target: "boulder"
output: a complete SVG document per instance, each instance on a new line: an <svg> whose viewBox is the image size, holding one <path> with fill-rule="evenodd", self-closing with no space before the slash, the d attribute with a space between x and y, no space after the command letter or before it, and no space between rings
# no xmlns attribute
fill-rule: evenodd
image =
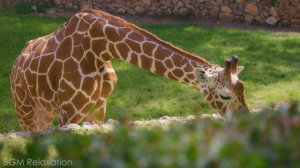
<svg viewBox="0 0 300 168"><path fill-rule="evenodd" d="M254 19L255 18L251 15L247 14L244 19L245 22L248 23L252 23Z"/></svg>
<svg viewBox="0 0 300 168"><path fill-rule="evenodd" d="M148 6L150 6L152 2L152 0L142 0L142 4L143 3Z"/></svg>
<svg viewBox="0 0 300 168"><path fill-rule="evenodd" d="M220 13L219 18L220 19L223 21L231 21L235 18L234 17L231 13Z"/></svg>
<svg viewBox="0 0 300 168"><path fill-rule="evenodd" d="M293 19L291 22L291 26L295 28L300 28L300 19Z"/></svg>
<svg viewBox="0 0 300 168"><path fill-rule="evenodd" d="M232 9L230 7L226 6L222 6L221 8L221 12L227 13L231 13L232 11Z"/></svg>
<svg viewBox="0 0 300 168"><path fill-rule="evenodd" d="M272 16L266 19L266 23L269 25L273 25L277 23L277 19L274 17Z"/></svg>
<svg viewBox="0 0 300 168"><path fill-rule="evenodd" d="M275 7L271 7L269 11L269 14L274 17L276 17L274 18L278 17L278 13Z"/></svg>
<svg viewBox="0 0 300 168"><path fill-rule="evenodd" d="M246 5L244 9L245 12L254 16L257 16L259 13L258 9L256 5L257 4L251 3L250 3Z"/></svg>
<svg viewBox="0 0 300 168"><path fill-rule="evenodd" d="M160 3L165 6L169 6L171 4L171 0L161 0Z"/></svg>

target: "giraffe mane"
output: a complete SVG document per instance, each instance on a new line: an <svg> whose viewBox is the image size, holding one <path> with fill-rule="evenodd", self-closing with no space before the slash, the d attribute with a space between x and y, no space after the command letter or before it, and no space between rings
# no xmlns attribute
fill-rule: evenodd
<svg viewBox="0 0 300 168"><path fill-rule="evenodd" d="M185 56L190 59L199 63L204 64L210 66L211 64L203 58L200 57L192 53L186 51L177 47L170 43L162 40L150 32L146 30L140 28L134 24L132 23L130 23L119 17L111 15L111 14L99 10L85 9L84 9L79 12L80 13L88 13L95 14L95 15L107 18L109 20L114 22L125 26L130 29L142 34L146 37L150 39L152 39L158 42L158 44L162 44L161 45L170 47L173 50Z"/></svg>

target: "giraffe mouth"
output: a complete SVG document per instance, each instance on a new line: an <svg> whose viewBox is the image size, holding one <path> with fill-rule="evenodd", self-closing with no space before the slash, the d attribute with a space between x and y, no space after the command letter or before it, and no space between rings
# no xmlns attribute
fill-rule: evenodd
<svg viewBox="0 0 300 168"><path fill-rule="evenodd" d="M232 98L229 96L224 96L221 94L219 95L221 99L226 100L230 100Z"/></svg>

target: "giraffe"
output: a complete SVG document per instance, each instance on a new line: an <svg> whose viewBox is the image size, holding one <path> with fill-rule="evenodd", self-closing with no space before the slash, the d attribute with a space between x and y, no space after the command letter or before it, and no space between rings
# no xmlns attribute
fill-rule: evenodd
<svg viewBox="0 0 300 168"><path fill-rule="evenodd" d="M171 44L160 39L154 35L120 18L98 10L89 9L78 12L59 28L51 34L29 41L16 60L13 66L10 79L11 85L11 91L21 129L25 131L38 131L51 127L53 118L58 116L58 127L71 123L78 123L84 120L93 123L104 123L107 99L113 91L117 81L117 77L111 62L112 59L120 59L164 77L193 87L203 94L207 102L220 113L235 112L242 107L248 111L248 107L244 95L244 83L237 78L243 67L237 65L238 57L234 56L227 60L224 68L208 62L202 58L178 48Z"/></svg>

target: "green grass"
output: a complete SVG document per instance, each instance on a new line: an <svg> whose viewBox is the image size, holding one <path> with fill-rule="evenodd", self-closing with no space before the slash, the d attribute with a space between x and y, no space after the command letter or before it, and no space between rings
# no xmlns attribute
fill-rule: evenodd
<svg viewBox="0 0 300 168"><path fill-rule="evenodd" d="M140 25L161 38L174 44L179 47L202 56L210 62L223 65L223 60L230 55L239 55L240 59L240 64L245 66L245 70L240 74L240 78L246 82L246 96L252 107L256 107L273 103L284 102L290 100L300 100L300 35L295 33L271 33L260 30L256 31L250 31L195 25ZM209 113L214 111L204 101L203 96L194 89L163 78L145 71L127 63L114 60L113 63L118 75L119 80L116 88L108 102L107 114L106 118L116 118L121 114L134 119L144 119L157 118L165 115L176 116L192 114ZM68 18L58 18L54 19L45 17L12 15L1 13L0 18L0 106L0 132L7 132L13 129L19 130L18 122L12 102L9 87L9 76L11 67L14 61L28 40L50 33L57 29Z"/></svg>

